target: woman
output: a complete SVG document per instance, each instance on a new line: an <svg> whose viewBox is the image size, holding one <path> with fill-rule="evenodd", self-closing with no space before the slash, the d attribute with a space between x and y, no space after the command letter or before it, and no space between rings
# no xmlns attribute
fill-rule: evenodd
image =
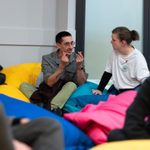
<svg viewBox="0 0 150 150"><path fill-rule="evenodd" d="M149 76L149 72L147 64L145 59L143 55L140 51L133 47L132 42L133 41L139 40L139 35L137 31L133 30L130 31L128 28L124 27L116 27L112 32L112 40L111 42L113 49L109 59L102 77L98 87L96 90L92 90L93 94L102 94L103 91L112 76L113 85L108 91L108 93L111 93L118 94L124 91L136 89L139 85L143 83L145 79Z"/></svg>

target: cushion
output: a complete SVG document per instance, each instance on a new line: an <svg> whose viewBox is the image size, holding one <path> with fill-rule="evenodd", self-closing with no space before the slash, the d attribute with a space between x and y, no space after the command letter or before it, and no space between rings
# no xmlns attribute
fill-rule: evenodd
<svg viewBox="0 0 150 150"><path fill-rule="evenodd" d="M108 143L97 146L92 148L91 150L149 150L150 148L150 140L128 140L126 141L121 141Z"/></svg>
<svg viewBox="0 0 150 150"><path fill-rule="evenodd" d="M88 149L94 146L94 145L91 139L86 135L82 131L66 120L65 119L54 114L53 113L46 110L33 104L24 102L17 99L12 98L2 94L0 94L0 101L3 104L7 115L10 116L23 117L21 116L27 117L31 119L42 117L50 117L57 120L61 125L63 130L64 135L65 149L66 150L74 150L78 149L79 150L83 150Z"/></svg>
<svg viewBox="0 0 150 150"><path fill-rule="evenodd" d="M1 71L6 75L6 83L9 85L11 85L15 87L19 88L19 85L23 82L27 82L33 85L37 84L36 83L36 81L40 73L41 69L41 64L39 63L28 63L24 64L18 64L14 66L9 66L11 67L5 68Z"/></svg>

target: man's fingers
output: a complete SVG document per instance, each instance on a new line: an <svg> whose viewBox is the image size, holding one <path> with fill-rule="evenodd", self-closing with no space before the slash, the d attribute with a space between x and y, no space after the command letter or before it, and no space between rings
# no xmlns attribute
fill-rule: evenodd
<svg viewBox="0 0 150 150"><path fill-rule="evenodd" d="M81 57L83 57L82 52L80 50L77 54Z"/></svg>
<svg viewBox="0 0 150 150"><path fill-rule="evenodd" d="M79 52L76 54L77 58L78 59L84 60L83 59L83 57L82 52Z"/></svg>
<svg viewBox="0 0 150 150"><path fill-rule="evenodd" d="M62 54L62 56L67 56L68 54L67 53L63 51Z"/></svg>

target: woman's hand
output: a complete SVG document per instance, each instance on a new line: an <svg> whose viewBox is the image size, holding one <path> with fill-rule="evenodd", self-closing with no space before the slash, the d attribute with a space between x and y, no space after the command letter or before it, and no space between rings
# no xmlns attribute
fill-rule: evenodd
<svg viewBox="0 0 150 150"><path fill-rule="evenodd" d="M93 89L92 88L92 93L95 95L101 95L103 93L101 91L96 89L97 90Z"/></svg>

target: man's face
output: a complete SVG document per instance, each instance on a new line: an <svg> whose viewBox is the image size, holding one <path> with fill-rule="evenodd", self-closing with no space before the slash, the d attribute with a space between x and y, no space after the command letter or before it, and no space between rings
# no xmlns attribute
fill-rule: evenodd
<svg viewBox="0 0 150 150"><path fill-rule="evenodd" d="M75 42L73 41L72 36L65 36L67 37L63 37L61 43L57 43L58 50L59 48L61 52L65 52L67 55L71 55L74 47L75 46Z"/></svg>

